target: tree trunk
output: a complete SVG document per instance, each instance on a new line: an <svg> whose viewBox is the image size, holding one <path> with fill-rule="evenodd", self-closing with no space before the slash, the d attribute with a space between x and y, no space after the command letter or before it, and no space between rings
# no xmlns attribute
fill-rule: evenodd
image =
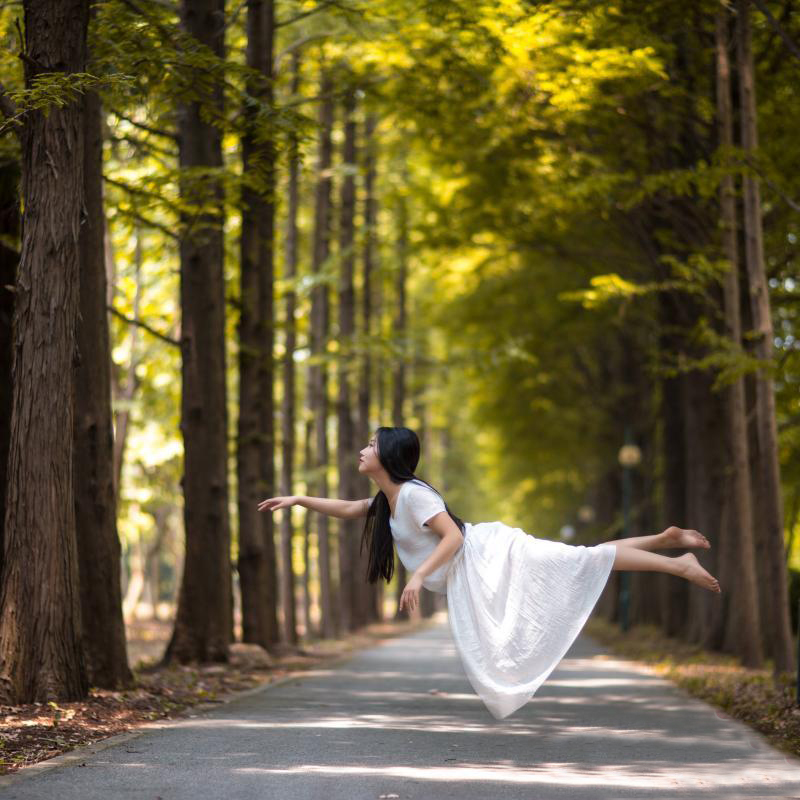
<svg viewBox="0 0 800 800"><path fill-rule="evenodd" d="M272 461L272 372L271 361L273 328L271 291L273 263L274 181L275 157L273 144L264 131L257 129L259 116L251 104L246 104L243 113L247 129L242 138L242 168L245 181L242 193L241 268L241 306L239 330L239 409L237 439L237 467L239 542L238 567L241 590L243 641L269 648L278 640L275 585L276 577L272 512L260 513L257 506L260 499L274 495L274 479ZM247 66L264 77L250 81L247 94L271 106L272 48L274 29L273 0L251 0L247 5ZM267 297L262 287L264 281L269 288Z"/></svg>
<svg viewBox="0 0 800 800"><path fill-rule="evenodd" d="M327 434L328 402L327 343L329 327L329 294L326 282L320 281L312 289L311 334L311 354L313 360L309 368L309 398L315 426L315 495L328 497L328 483L327 472L329 456ZM332 160L332 130L334 110L333 81L327 70L323 70L320 89L321 100L319 115L319 150L315 199L315 214L312 265L315 276L319 277L329 255L331 219L331 178L329 173ZM328 515L317 514L318 557L320 585L321 625L323 638L333 638L336 634L332 596Z"/></svg>
<svg viewBox="0 0 800 800"><path fill-rule="evenodd" d="M0 576L2 571L4 544L5 501L7 485L7 469L12 401L12 355L14 299L14 287L20 254L14 249L7 246L0 240ZM0 235L15 241L19 235L18 164L10 160L0 168Z"/></svg>
<svg viewBox="0 0 800 800"><path fill-rule="evenodd" d="M706 534L713 547L702 555L702 563L713 574L717 572L717 555L727 545L721 540L720 511L724 502L724 414L720 395L711 391L713 376L710 371L697 369L687 374L684 415L686 422L685 433L687 508L687 527L698 529ZM689 585L688 625L686 631L686 639L708 647L713 634L712 623L712 604L719 601L709 592L694 585Z"/></svg>
<svg viewBox="0 0 800 800"><path fill-rule="evenodd" d="M615 518L618 513L618 499L620 495L619 478L619 468L609 469L600 476L592 490L595 525L598 531L608 533L600 536L600 541L619 537L610 531ZM618 580L622 572L612 571L597 603L598 614L602 616L610 622L614 622L618 617L620 585Z"/></svg>
<svg viewBox="0 0 800 800"><path fill-rule="evenodd" d="M83 191L83 133L81 103L73 100L64 106L27 112L21 132L23 217L23 234L14 312L13 397L8 461L3 573L0 579L0 703L8 705L37 702L79 700L87 695L89 684L81 638L81 616L72 467L74 400L73 364L79 297L79 233ZM87 0L24 0L25 86L45 72L78 73L86 70Z"/></svg>
<svg viewBox="0 0 800 800"><path fill-rule="evenodd" d="M426 418L425 388L427 381L427 371L424 366L423 359L423 341L414 350L412 369L415 387L412 402L412 415L415 421L415 431L419 437L425 476L432 476L433 453L431 451L431 439L428 435L428 428ZM423 618L429 618L435 613L439 595L423 587L420 593L420 613Z"/></svg>
<svg viewBox="0 0 800 800"><path fill-rule="evenodd" d="M396 313L394 323L394 333L398 344L393 372L392 411L393 426L397 427L405 425L404 416L406 357L405 337L407 336L406 325L406 284L408 237L408 218L406 202L402 196L398 199L396 255L397 259L395 275L395 293ZM408 580L407 571L397 555L396 599L397 609L395 613L395 619L409 619L407 607L400 610L399 602Z"/></svg>
<svg viewBox="0 0 800 800"><path fill-rule="evenodd" d="M115 363L111 364L112 391L117 409L114 413L113 470L115 497L120 497L121 478L130 419L130 409L141 382L137 376L136 369L139 363L138 346L140 330L138 325L134 324L130 326L129 362L124 384L119 376L121 370ZM134 321L139 321L142 290L141 274L142 268L142 255L141 232L138 226L135 231L134 262L135 287L132 308ZM111 254L107 251L106 258L110 258Z"/></svg>
<svg viewBox="0 0 800 800"><path fill-rule="evenodd" d="M199 180L183 173L180 185L183 200L202 205L203 211L182 217L182 234L180 246L182 323L181 328L182 378L181 430L184 441L184 492L185 560L174 631L164 654L164 662L227 661L232 632L231 567L227 472L227 423L225 353L225 302L223 264L223 192L221 180L212 172ZM182 106L179 121L179 162L182 170L205 169L217 170L222 166L221 133L207 118L207 112L220 113L223 99L221 82L206 78L196 89L196 98ZM181 13L183 29L221 58L223 53L224 0L182 0Z"/></svg>
<svg viewBox="0 0 800 800"><path fill-rule="evenodd" d="M291 496L293 484L295 440L295 375L294 358L296 347L296 326L295 322L296 294L292 287L297 274L298 254L299 174L300 165L298 138L292 133L290 140L288 174L288 199L286 237L285 277L287 282L285 320L285 351L283 361L282 434L282 494ZM298 643L296 615L295 588L295 578L292 560L292 538L293 532L291 508L282 511L281 524L281 590L285 641L293 645ZM300 54L295 48L292 59L291 97L298 97L300 90Z"/></svg>
<svg viewBox="0 0 800 800"><path fill-rule="evenodd" d="M144 579L147 596L150 602L152 610L152 619L157 620L158 614L157 609L161 592L160 569L162 554L168 533L168 521L173 506L160 504L148 509L148 513L152 515L155 529L155 535L145 550L144 567Z"/></svg>
<svg viewBox="0 0 800 800"><path fill-rule="evenodd" d="M307 639L319 634L314 626L311 614L311 563L310 559L311 521L311 511L306 508L304 516L304 539L303 543L304 559L303 589L304 597L304 609L305 635ZM313 468L312 442L313 432L313 423L309 418L305 425L304 448L304 467L306 474L310 475Z"/></svg>
<svg viewBox="0 0 800 800"><path fill-rule="evenodd" d="M75 376L75 402L73 470L81 479L75 482L75 518L78 550L84 645L91 685L111 689L131 684L132 677L127 660L125 628L123 623L120 575L120 545L116 522L116 498L114 490L113 445L110 368L111 364L106 293L104 226L101 106L98 94L90 91L84 95L84 187L86 216L80 230L80 315L76 332L79 360Z"/></svg>
<svg viewBox="0 0 800 800"><path fill-rule="evenodd" d="M755 478L759 482L760 512L756 535L763 543L763 574L761 580L771 590L762 593L761 621L776 673L792 670L794 665L793 646L789 620L787 578L784 557L784 533L774 389L772 373L773 357L773 329L764 257L759 180L753 171L747 170L743 179L745 250L753 327L757 337L754 342L754 353L767 367L756 379L756 419L758 443ZM757 116L753 62L751 45L750 0L737 0L737 59L740 95L741 145L747 159L754 159L758 151Z"/></svg>
<svg viewBox="0 0 800 800"><path fill-rule="evenodd" d="M687 477L685 467L687 461L685 429L686 419L683 413L687 379L685 374L661 379L661 417L663 421L661 443L663 454L663 522L665 527L672 525L687 527L686 483ZM688 609L688 586L685 581L677 580L671 575L660 576L663 610L663 630L669 637L683 636L686 630ZM676 293L664 292L659 295L661 324L666 332L678 322L676 315L680 302ZM660 337L661 349L667 352L674 351L678 344L672 333L664 332Z"/></svg>
<svg viewBox="0 0 800 800"><path fill-rule="evenodd" d="M648 491L652 489L650 479L652 472L653 450L652 432L647 426L647 420L651 418L639 407L634 418L640 421L641 428L636 430L636 441L641 450L641 462L631 473L632 495L631 536L640 536L655 532L651 525L650 504ZM631 575L631 601L630 616L631 624L656 624L662 613L662 594L652 590L652 573L634 571ZM636 393L636 399L644 401L647 397L646 390L640 381ZM629 373L631 379L641 380L643 364L636 365L636 372Z"/></svg>
<svg viewBox="0 0 800 800"><path fill-rule="evenodd" d="M130 572L130 576L127 583L126 590L122 603L124 618L129 621L137 618L137 609L144 593L146 565L146 549L143 539L143 534L139 531L135 544L129 543L128 556L128 561Z"/></svg>
<svg viewBox="0 0 800 800"><path fill-rule="evenodd" d="M763 662L759 628L759 603L755 554L744 385L743 378L739 377L724 390L725 438L728 446L726 492L727 509L724 539L720 541L719 578L723 591L718 614L718 623L722 628L722 648L738 655L746 667L757 667ZM741 347L741 333L738 249L734 176L726 171L720 183L720 200L722 251L730 266L724 281L724 312L726 335L736 349ZM720 10L716 16L717 116L720 146L727 151L733 146L730 68L728 46L727 13Z"/></svg>
<svg viewBox="0 0 800 800"><path fill-rule="evenodd" d="M373 360L371 348L373 331L372 318L372 308L374 301L377 203L374 190L376 167L376 152L375 131L377 124L377 116L371 112L366 115L364 134L363 155L364 187L363 234L364 238L363 249L362 308L361 336L364 343L359 360L360 366L358 396L358 441L362 444L368 441L372 432L370 415L371 399L372 364ZM380 603L381 580L371 584L365 583L367 614L367 622L382 620L382 611ZM359 473L358 478L358 497L370 496L374 491L369 477ZM368 553L361 553L359 534L359 580L365 582Z"/></svg>
<svg viewBox="0 0 800 800"><path fill-rule="evenodd" d="M354 273L355 193L355 179L352 170L356 164L355 90L349 87L344 96L343 107L344 139L342 157L343 166L347 169L342 180L340 200L339 252L340 262L339 305L337 431L338 435L337 454L339 481L339 498L355 500L358 488L358 451L353 410L353 381L355 318ZM341 519L339 526L339 607L343 631L355 630L366 623L365 602L360 588L364 582L363 575L357 574L358 550L357 534L360 527L358 519Z"/></svg>
<svg viewBox="0 0 800 800"><path fill-rule="evenodd" d="M273 359L275 334L274 271L275 182L277 154L274 142L269 140L261 144L266 182L266 199L260 223L264 238L263 251L259 273L260 339L260 352L261 360L259 378L261 399L260 414L260 453L261 489L265 496L272 496L276 493L275 448L275 412L274 393L275 373ZM277 615L279 590L278 583L274 516L270 513L261 516L267 579L266 596L267 645L276 644L281 638ZM272 67L275 27L275 0L264 0L264 33L261 37L264 51L262 55L266 87L265 101L270 109L274 108L272 84L274 79Z"/></svg>

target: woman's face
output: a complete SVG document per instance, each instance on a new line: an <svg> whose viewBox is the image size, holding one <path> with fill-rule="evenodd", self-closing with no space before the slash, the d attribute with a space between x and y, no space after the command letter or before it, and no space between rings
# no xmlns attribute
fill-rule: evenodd
<svg viewBox="0 0 800 800"><path fill-rule="evenodd" d="M378 455L377 444L377 436L373 434L368 443L360 452L358 471L363 474L374 474L382 468Z"/></svg>

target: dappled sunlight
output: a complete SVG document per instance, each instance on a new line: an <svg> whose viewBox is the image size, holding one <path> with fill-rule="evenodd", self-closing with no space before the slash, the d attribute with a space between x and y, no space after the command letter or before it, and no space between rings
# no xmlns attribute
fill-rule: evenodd
<svg viewBox="0 0 800 800"><path fill-rule="evenodd" d="M322 669L235 699L222 707L198 711L185 718L158 721L126 751L121 747L100 753L92 761L95 771L122 768L135 790L160 789L153 796L178 796L188 780L206 797L226 796L236 786L241 797L329 797L333 800L394 795L420 800L459 797L553 800L616 800L651 797L691 800L741 800L800 796L800 763L774 752L741 726L726 720L698 701L689 701L664 681L621 664L617 669L586 654L589 643L578 641L574 658L566 658L530 702L505 720L495 720L472 691L455 658L440 656L447 630L440 626L415 635L412 640L365 651L340 668ZM416 653L406 671L398 668L397 651Z"/></svg>
<svg viewBox="0 0 800 800"><path fill-rule="evenodd" d="M554 762L525 767L512 763L497 762L491 765L468 763L450 766L372 766L304 764L281 768L248 767L232 769L232 773L287 775L314 775L339 777L368 776L412 779L434 782L476 782L543 785L553 788L562 787L597 787L626 789L641 788L653 789L708 788L734 787L744 791L749 785L772 784L782 780L798 781L797 769L765 767L745 767L728 769L722 776L713 768L701 763L684 764L679 767L666 762L660 766L648 765L646 770L618 765L593 767L573 762Z"/></svg>
<svg viewBox="0 0 800 800"><path fill-rule="evenodd" d="M439 680L453 680L454 676L452 673L440 672L433 672L422 674L416 674L408 672L388 670L373 669L355 671L343 667L334 669L316 670L304 670L302 674L298 676L291 682L302 682L311 677L329 677L333 675L342 675L363 680L390 680L417 681L429 683Z"/></svg>
<svg viewBox="0 0 800 800"><path fill-rule="evenodd" d="M708 743L706 736L695 732L677 733L661 727L627 728L613 724L600 725L570 721L563 717L537 717L533 720L503 722L487 718L486 722L471 721L455 716L430 715L349 714L341 716L307 717L302 720L275 720L260 721L230 718L196 719L179 725L203 729L231 728L257 730L370 730L418 732L430 735L439 733L460 735L468 738L473 735L484 737L525 737L539 739L543 736L551 736L554 725L559 739L572 738L606 740L610 737L628 738L638 743L650 741L659 742L668 737L670 747L692 749ZM715 734L717 740L736 739L734 735L723 732Z"/></svg>
<svg viewBox="0 0 800 800"><path fill-rule="evenodd" d="M637 686L646 684L652 682L636 678L605 678L599 677L585 678L563 679L549 679L547 684L551 687L592 688L611 686Z"/></svg>

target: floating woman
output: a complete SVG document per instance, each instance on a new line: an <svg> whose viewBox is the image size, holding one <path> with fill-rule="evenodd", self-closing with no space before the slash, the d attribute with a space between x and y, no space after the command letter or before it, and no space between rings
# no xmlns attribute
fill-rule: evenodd
<svg viewBox="0 0 800 800"><path fill-rule="evenodd" d="M358 470L376 483L380 490L372 499L344 500L302 496L268 498L259 504L259 511L273 511L296 505L340 518L366 517L361 546L368 548L367 581L390 580L394 570L393 542L410 578L402 593L399 608L416 609L421 587L447 595L450 629L468 679L495 719L505 718L527 702L555 668L579 634L613 570L662 572L677 576L719 594L719 582L703 568L692 553L670 558L649 551L670 548L710 548L707 538L697 531L670 527L658 534L614 540L593 546L573 545L538 538L500 522L466 523L454 515L437 491L414 474L420 455L420 443L414 431L405 427L379 427L361 452Z"/></svg>

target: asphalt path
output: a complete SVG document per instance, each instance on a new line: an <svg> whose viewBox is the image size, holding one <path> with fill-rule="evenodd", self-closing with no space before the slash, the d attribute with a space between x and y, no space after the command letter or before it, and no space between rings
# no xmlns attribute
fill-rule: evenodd
<svg viewBox="0 0 800 800"><path fill-rule="evenodd" d="M359 652L328 668L304 673L279 684L241 694L228 703L184 718L167 720L0 778L1 800L104 800L122 798L174 800L270 800L450 799L621 800L628 798L677 798L735 800L739 798L800 798L800 761L774 750L760 735L673 686L644 667L612 657L583 634L529 704L502 721L494 720L470 687L462 669L443 614L424 629Z"/></svg>

